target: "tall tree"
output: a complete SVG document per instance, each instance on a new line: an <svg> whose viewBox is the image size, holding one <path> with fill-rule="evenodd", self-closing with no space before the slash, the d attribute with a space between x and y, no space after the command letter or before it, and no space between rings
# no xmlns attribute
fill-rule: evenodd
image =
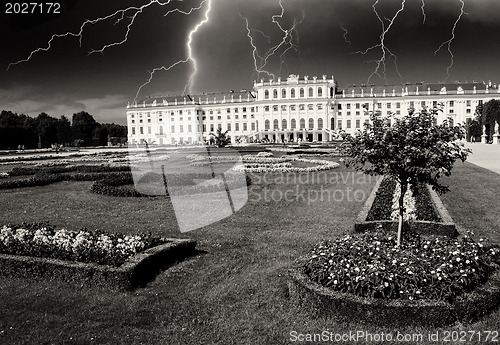
<svg viewBox="0 0 500 345"><path fill-rule="evenodd" d="M483 106L481 120L481 124L486 127L490 135L494 134L495 123L500 123L500 100L494 99L489 100L491 101L486 102Z"/></svg>
<svg viewBox="0 0 500 345"><path fill-rule="evenodd" d="M439 183L439 178L443 175L450 176L454 162L458 159L465 161L470 150L464 148L463 144L458 141L465 137L465 129L460 125L452 127L448 125L446 121L440 125L434 125L438 109L428 110L424 109L419 113L412 112L401 118L394 118L392 126L386 117L382 117L379 113L371 113L371 123L365 124L364 130L355 136L347 135L345 138L348 144L345 149L346 165L351 166L370 175L384 175L395 179L400 186L399 209L399 218L397 242L398 248L401 240L404 212L404 198L409 186L413 189L419 184L430 184L434 190L443 193L450 189Z"/></svg>
<svg viewBox="0 0 500 345"><path fill-rule="evenodd" d="M76 140L80 140L86 145L92 145L93 131L97 124L93 116L83 111L73 115L72 121L72 125L73 139Z"/></svg>
<svg viewBox="0 0 500 345"><path fill-rule="evenodd" d="M39 141L39 147L50 147L51 144L57 143L57 131L56 124L57 120L44 112L40 114L35 119Z"/></svg>
<svg viewBox="0 0 500 345"><path fill-rule="evenodd" d="M71 124L69 120L66 116L62 115L60 119L59 118L56 124L57 132L57 139L58 143L70 145L73 141L72 138L73 136L72 131Z"/></svg>

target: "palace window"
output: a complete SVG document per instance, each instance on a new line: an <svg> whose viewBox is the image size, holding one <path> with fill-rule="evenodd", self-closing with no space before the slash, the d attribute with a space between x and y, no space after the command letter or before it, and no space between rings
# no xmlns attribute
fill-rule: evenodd
<svg viewBox="0 0 500 345"><path fill-rule="evenodd" d="M322 130L323 128L323 120L324 119L320 118L318 120L318 130Z"/></svg>
<svg viewBox="0 0 500 345"><path fill-rule="evenodd" d="M269 90L265 90L264 95L265 99L269 99Z"/></svg>
<svg viewBox="0 0 500 345"><path fill-rule="evenodd" d="M304 88L300 88L299 91L299 95L302 99L305 95L304 94Z"/></svg>
<svg viewBox="0 0 500 345"><path fill-rule="evenodd" d="M309 127L309 131L310 130L314 129L314 119L312 118L310 118L308 122Z"/></svg>

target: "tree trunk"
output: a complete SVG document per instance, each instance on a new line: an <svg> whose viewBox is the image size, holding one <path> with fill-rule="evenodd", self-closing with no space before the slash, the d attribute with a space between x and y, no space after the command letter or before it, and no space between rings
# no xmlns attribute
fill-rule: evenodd
<svg viewBox="0 0 500 345"><path fill-rule="evenodd" d="M399 248L401 243L402 231L403 226L404 206L404 197L408 188L407 182L405 181L400 183L400 188L399 207L399 220L398 224L397 243L397 247Z"/></svg>

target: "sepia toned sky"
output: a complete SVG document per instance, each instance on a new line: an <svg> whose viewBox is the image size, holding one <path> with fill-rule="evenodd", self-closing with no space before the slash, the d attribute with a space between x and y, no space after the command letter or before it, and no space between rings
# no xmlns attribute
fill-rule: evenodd
<svg viewBox="0 0 500 345"><path fill-rule="evenodd" d="M184 92L198 93L250 89L254 81L292 74L315 76L334 76L340 87L361 83L381 85L411 82L500 81L500 1L496 0L282 0L283 16L279 0L212 0L158 1L61 0L61 14L50 17L33 14L6 14L3 7L0 22L0 110L10 110L35 116L42 112L57 117L87 110L100 122L125 123L126 103L156 95L178 95ZM140 88L150 77L150 71L161 66L168 67L189 57L187 44L190 31L204 19L210 4L208 19L191 37L192 56L196 61L197 72L186 88L194 69L193 60L177 64L169 70L155 72L150 83ZM103 18L129 6L136 8L101 21L84 25L81 38L76 36L85 20ZM74 33L63 37L53 37L48 50L33 53L28 61L13 65L9 64L28 58L37 48L47 48L53 34ZM262 67L262 59L274 46L277 50L268 57L266 66ZM455 22L454 39L437 51L441 45L451 39ZM101 52L88 54L105 46L112 45ZM245 17L248 23L252 40L248 37ZM258 68L269 73L255 71L254 56ZM457 23L463 3L464 12ZM183 14L201 5L189 15ZM391 24L395 13L403 7ZM376 74L377 62L381 66ZM381 36L385 49L381 47Z"/></svg>

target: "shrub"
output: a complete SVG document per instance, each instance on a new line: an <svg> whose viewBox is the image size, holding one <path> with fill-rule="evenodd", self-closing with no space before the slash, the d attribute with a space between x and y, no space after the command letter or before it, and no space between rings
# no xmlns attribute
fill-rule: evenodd
<svg viewBox="0 0 500 345"><path fill-rule="evenodd" d="M470 232L460 241L453 239L434 236L423 238L409 231L404 236L400 248L395 247L396 241L395 234L381 231L355 236L349 235L334 241L326 241L316 246L310 253L304 267L304 272L314 281L335 291L352 294L356 296L387 299L415 300L419 299L438 300L451 302L464 293L468 292L485 283L492 272L500 267L500 248L486 248L483 240L476 242L472 240Z"/></svg>

